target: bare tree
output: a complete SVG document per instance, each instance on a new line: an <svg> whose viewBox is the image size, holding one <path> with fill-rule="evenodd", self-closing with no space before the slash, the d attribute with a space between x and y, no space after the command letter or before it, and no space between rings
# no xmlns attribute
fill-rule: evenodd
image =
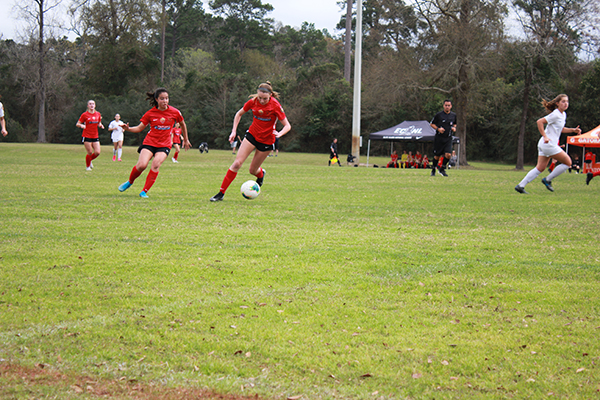
<svg viewBox="0 0 600 400"><path fill-rule="evenodd" d="M345 55L344 64L344 77L349 83L351 76L351 52L352 22L352 18L353 0L346 0L347 7L346 11L345 30L345 34L344 51Z"/></svg>
<svg viewBox="0 0 600 400"><path fill-rule="evenodd" d="M166 30L167 21L166 4L166 0L162 0L161 19L161 82L165 81L164 80L165 62L165 52Z"/></svg>
<svg viewBox="0 0 600 400"><path fill-rule="evenodd" d="M526 39L521 42L519 59L523 74L522 111L518 137L516 170L524 170L524 143L532 91L539 95L540 69L555 71L572 63L575 59L575 55L582 49L582 45L596 43L598 30L594 29L598 22L598 0L514 0L513 4Z"/></svg>
<svg viewBox="0 0 600 400"><path fill-rule="evenodd" d="M486 60L497 51L497 45L503 38L503 18L506 13L506 8L501 0L449 0L445 1L427 0L415 0L415 5L427 23L429 28L423 42L430 56L427 61L429 78L432 85L429 89L434 89L453 96L457 118L457 134L461 142L460 164L467 165L466 137L467 117L470 108L469 101L473 82L477 74L478 70L482 70Z"/></svg>
<svg viewBox="0 0 600 400"><path fill-rule="evenodd" d="M42 143L46 142L45 116L46 106L46 86L47 86L45 74L45 30L47 27L45 18L53 13L61 4L62 0L33 0L17 6L21 16L35 28L32 32L30 39L32 41L37 40L38 76L36 91L36 101L38 108L38 142ZM37 39L34 39L34 34L37 30ZM57 25L48 24L51 27Z"/></svg>

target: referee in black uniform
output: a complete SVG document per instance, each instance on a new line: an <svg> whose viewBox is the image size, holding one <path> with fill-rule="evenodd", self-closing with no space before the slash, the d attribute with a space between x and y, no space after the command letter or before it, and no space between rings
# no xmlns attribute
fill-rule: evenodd
<svg viewBox="0 0 600 400"><path fill-rule="evenodd" d="M443 104L443 111L438 112L434 117L430 123L430 125L436 132L434 139L434 147L433 151L434 155L434 160L432 164L432 169L431 176L435 176L435 172L439 162L440 156L442 159L442 166L439 167L439 171L442 176L448 176L445 170L448 163L451 157L452 149L452 143L453 135L456 131L456 125L457 117L455 113L451 111L452 107L452 102L449 100L445 100Z"/></svg>

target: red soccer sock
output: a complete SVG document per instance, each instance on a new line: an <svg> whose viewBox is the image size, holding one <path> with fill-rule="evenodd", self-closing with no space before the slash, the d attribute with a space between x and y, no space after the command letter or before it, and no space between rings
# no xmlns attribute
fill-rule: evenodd
<svg viewBox="0 0 600 400"><path fill-rule="evenodd" d="M177 160L178 160L179 151L178 153L177 151L174 155L174 159Z"/></svg>
<svg viewBox="0 0 600 400"><path fill-rule="evenodd" d="M600 171L596 171L598 172L593 172L593 177L599 176L600 175Z"/></svg>
<svg viewBox="0 0 600 400"><path fill-rule="evenodd" d="M258 177L256 178L263 178L264 176L264 170L261 168L260 172L254 176Z"/></svg>
<svg viewBox="0 0 600 400"><path fill-rule="evenodd" d="M230 184L231 184L236 177L237 176L237 172L235 172L230 169L228 169L221 186L220 191L221 193L225 193Z"/></svg>
<svg viewBox="0 0 600 400"><path fill-rule="evenodd" d="M146 180L143 190L143 191L148 192L155 182L158 174L158 171L155 172L151 170L148 174Z"/></svg>
<svg viewBox="0 0 600 400"><path fill-rule="evenodd" d="M132 185L136 179L140 176L143 171L139 171L136 166L134 166L130 174L129 181Z"/></svg>
<svg viewBox="0 0 600 400"><path fill-rule="evenodd" d="M87 154L86 157L86 167L88 167L89 168L91 164L92 159L93 159L91 155Z"/></svg>
<svg viewBox="0 0 600 400"><path fill-rule="evenodd" d="M93 153L91 156L91 160L92 160L96 159L99 155L99 153Z"/></svg>

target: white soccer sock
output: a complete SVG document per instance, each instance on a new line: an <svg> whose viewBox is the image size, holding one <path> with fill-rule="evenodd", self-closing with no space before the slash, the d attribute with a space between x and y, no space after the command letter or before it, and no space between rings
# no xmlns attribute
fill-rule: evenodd
<svg viewBox="0 0 600 400"><path fill-rule="evenodd" d="M122 148L119 148L117 152L118 152L118 159L121 159L122 153Z"/></svg>
<svg viewBox="0 0 600 400"><path fill-rule="evenodd" d="M519 186L524 188L527 184L535 179L542 172L537 169L538 168L533 168L523 179L519 184Z"/></svg>
<svg viewBox="0 0 600 400"><path fill-rule="evenodd" d="M555 167L552 173L546 177L547 182L548 181L551 181L556 177L565 172L569 167L565 164L560 164L559 166Z"/></svg>

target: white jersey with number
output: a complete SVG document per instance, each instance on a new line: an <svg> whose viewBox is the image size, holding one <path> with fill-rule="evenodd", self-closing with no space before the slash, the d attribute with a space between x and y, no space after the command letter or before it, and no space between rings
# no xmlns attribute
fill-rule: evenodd
<svg viewBox="0 0 600 400"><path fill-rule="evenodd" d="M4 111L2 103L0 101L0 118L4 117Z"/></svg>

